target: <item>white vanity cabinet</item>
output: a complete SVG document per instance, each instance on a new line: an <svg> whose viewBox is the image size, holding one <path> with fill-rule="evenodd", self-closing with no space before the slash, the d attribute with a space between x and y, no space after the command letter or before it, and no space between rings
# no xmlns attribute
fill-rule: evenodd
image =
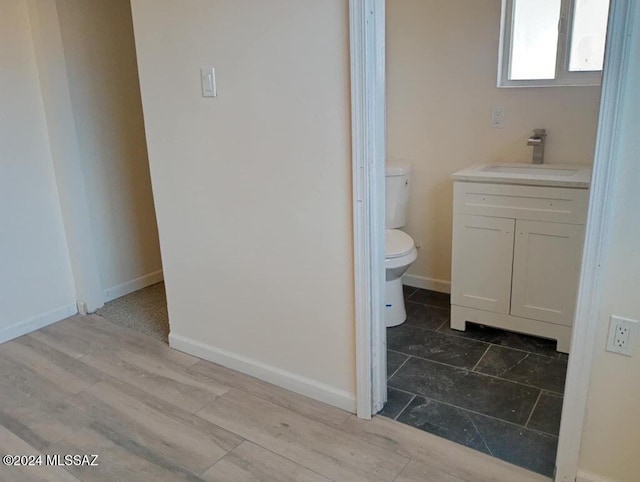
<svg viewBox="0 0 640 482"><path fill-rule="evenodd" d="M568 354L578 286L588 199L588 188L556 187L498 183L483 180L479 182L469 181L469 176L454 176L453 254L452 259L451 328L465 331L467 321L558 340L557 350Z"/></svg>

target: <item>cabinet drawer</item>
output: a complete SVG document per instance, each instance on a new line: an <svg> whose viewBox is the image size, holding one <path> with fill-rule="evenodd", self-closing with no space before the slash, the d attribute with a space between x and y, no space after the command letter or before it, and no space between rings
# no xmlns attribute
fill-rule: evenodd
<svg viewBox="0 0 640 482"><path fill-rule="evenodd" d="M585 224L588 204L588 190L580 189L493 184L458 181L454 183L454 213L530 220L572 224Z"/></svg>

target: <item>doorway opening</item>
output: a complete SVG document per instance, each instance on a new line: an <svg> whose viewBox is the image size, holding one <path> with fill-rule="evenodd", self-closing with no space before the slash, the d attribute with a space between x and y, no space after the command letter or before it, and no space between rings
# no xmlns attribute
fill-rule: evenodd
<svg viewBox="0 0 640 482"><path fill-rule="evenodd" d="M62 0L55 2L33 2L29 5L38 70L40 76L58 188L63 199L62 210L72 263L79 312L140 331L168 343L169 329L161 259L144 124L130 1L95 2L80 7L78 2Z"/></svg>
<svg viewBox="0 0 640 482"><path fill-rule="evenodd" d="M597 164L590 187L589 222L586 227L587 250L582 258L581 275L573 296L578 299L571 313L578 322L573 327L572 345L568 351L565 337L561 347L547 339L557 337L487 322L466 314L466 331L452 329L448 294L439 292L446 275L438 275L438 265L449 267L451 258L437 254L439 248L451 249L451 240L440 234L452 231L453 208L445 209L453 197L453 173L479 162L531 162L523 157L512 158L534 129L543 128L544 115L532 115L532 110L516 108L511 121L517 123L519 114L530 114L526 120L536 123L523 130L512 145L504 145L494 156L485 153L505 130L483 134L484 126L474 130L474 116L480 115L490 128L496 106L488 95L475 95L465 82L474 70L490 72L494 80L481 86L495 89L500 101L506 104L510 95L524 97L541 109L541 94L553 92L544 88L501 90L495 88L496 61L486 70L486 59L479 54L480 44L477 28L483 12L475 12L467 23L441 6L429 9L428 19L443 15L438 22L449 32L457 22L464 30L431 46L434 58L412 60L406 51L396 59L401 68L418 70L417 75L396 84L396 104L391 97L394 79L389 67L392 61L392 23L400 24L405 43L415 49L438 32L438 24L427 28L418 22L426 17L415 14L401 16L399 8L386 4L387 35L387 157L417 162L432 159L429 173L435 180L430 194L425 195L417 207L433 218L442 215L450 220L443 230L421 237L419 228L415 237L424 257L425 244L431 255L425 257L435 276L410 270L405 283L405 300L409 317L403 328L388 328L384 352L388 354L388 386L394 390L381 414L413 422L419 428L446 436L456 432L460 442L478 449L507 460L551 476L557 467L557 480L567 480L576 469L579 440L584 412L574 415L564 411L562 394L568 366L564 406L584 408L586 390L583 364L589 360L593 334L589 327L593 306L589 297L597 294L596 265L603 226L604 196L607 187L613 122L619 111L615 96L623 71L625 20L628 1L612 1L602 97L599 88L588 88L554 87L560 94L549 110L563 105L565 110L555 120L571 113L571 98L591 91L591 116L580 115L580 122L591 121L589 145L561 151L566 135L556 141L556 159L548 158L548 163L589 164L594 157ZM433 78L450 73L446 87L456 90L467 109L454 108L455 96L444 96L442 114L428 127L421 116L429 116L440 90L428 88ZM489 384L516 389L507 398L528 407L517 416L518 408L504 406L503 418L489 412L500 404L477 403L481 394L500 402L506 401L487 386L474 392L468 389L490 379ZM443 161L443 152L457 152L468 139L474 145L471 153L484 152L482 158L466 156L467 165L451 169L462 157L453 155ZM376 351L382 347L372 342L372 412L376 412ZM489 432L501 434L509 431L500 423L509 425L514 437L488 443ZM493 13L495 39L488 44L497 50L500 12ZM453 51L461 46L469 47L469 62L460 61ZM544 441L532 449L521 441L524 433ZM432 382L427 391L409 388L413 382ZM574 121L563 121L554 130L577 125ZM375 14L385 18L385 4L376 7ZM439 151L433 144L442 140L449 145ZM385 32L378 32L376 39L384 44ZM393 132L393 119L404 119ZM406 108L416 107L412 115L406 115ZM433 373L450 371L439 378ZM380 174L384 163L376 166ZM530 402L520 403L530 395ZM465 137L465 129L473 133Z"/></svg>
<svg viewBox="0 0 640 482"><path fill-rule="evenodd" d="M162 281L107 302L103 307L96 310L95 314L113 323L128 327L162 341L168 344L169 324L166 295L164 282Z"/></svg>

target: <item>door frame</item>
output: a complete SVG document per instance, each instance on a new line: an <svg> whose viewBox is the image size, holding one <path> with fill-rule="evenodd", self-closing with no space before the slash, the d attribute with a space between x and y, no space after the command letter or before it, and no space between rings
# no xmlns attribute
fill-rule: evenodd
<svg viewBox="0 0 640 482"><path fill-rule="evenodd" d="M350 24L353 197L354 256L356 340L357 415L361 418L369 418L380 410L386 398L386 339L384 315L384 165L386 152L385 101L385 0L349 0ZM633 0L611 0L607 40L607 52L603 71L602 92L585 240L567 376L556 464L556 482L567 482L576 480L592 362L595 354L600 302L601 264L608 237L608 224L611 217L614 164L618 126L622 111L621 92L627 78L627 66L630 52L632 8L637 8Z"/></svg>
<svg viewBox="0 0 640 482"><path fill-rule="evenodd" d="M580 452L593 359L598 348L595 344L600 316L602 265L610 231L609 226L614 207L611 194L614 189L614 173L618 133L623 105L621 96L627 79L634 17L632 9L637 8L635 0L611 0L608 28L606 57L603 72L600 108L584 246L571 346L571 354L568 365L556 463L555 481L560 482L575 481L578 473Z"/></svg>
<svg viewBox="0 0 640 482"><path fill-rule="evenodd" d="M356 351L356 408L358 417L367 419L382 409L386 398L386 329L384 321L385 274L384 262L385 254L385 162L386 152L385 67L385 0L349 0L350 35L352 146L354 270Z"/></svg>

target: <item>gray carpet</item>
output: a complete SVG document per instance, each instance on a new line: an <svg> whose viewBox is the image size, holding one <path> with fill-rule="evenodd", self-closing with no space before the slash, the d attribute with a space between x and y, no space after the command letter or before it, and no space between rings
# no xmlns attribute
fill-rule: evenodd
<svg viewBox="0 0 640 482"><path fill-rule="evenodd" d="M160 282L107 303L95 313L114 323L131 328L166 342L168 342L169 327L166 297L164 283Z"/></svg>

